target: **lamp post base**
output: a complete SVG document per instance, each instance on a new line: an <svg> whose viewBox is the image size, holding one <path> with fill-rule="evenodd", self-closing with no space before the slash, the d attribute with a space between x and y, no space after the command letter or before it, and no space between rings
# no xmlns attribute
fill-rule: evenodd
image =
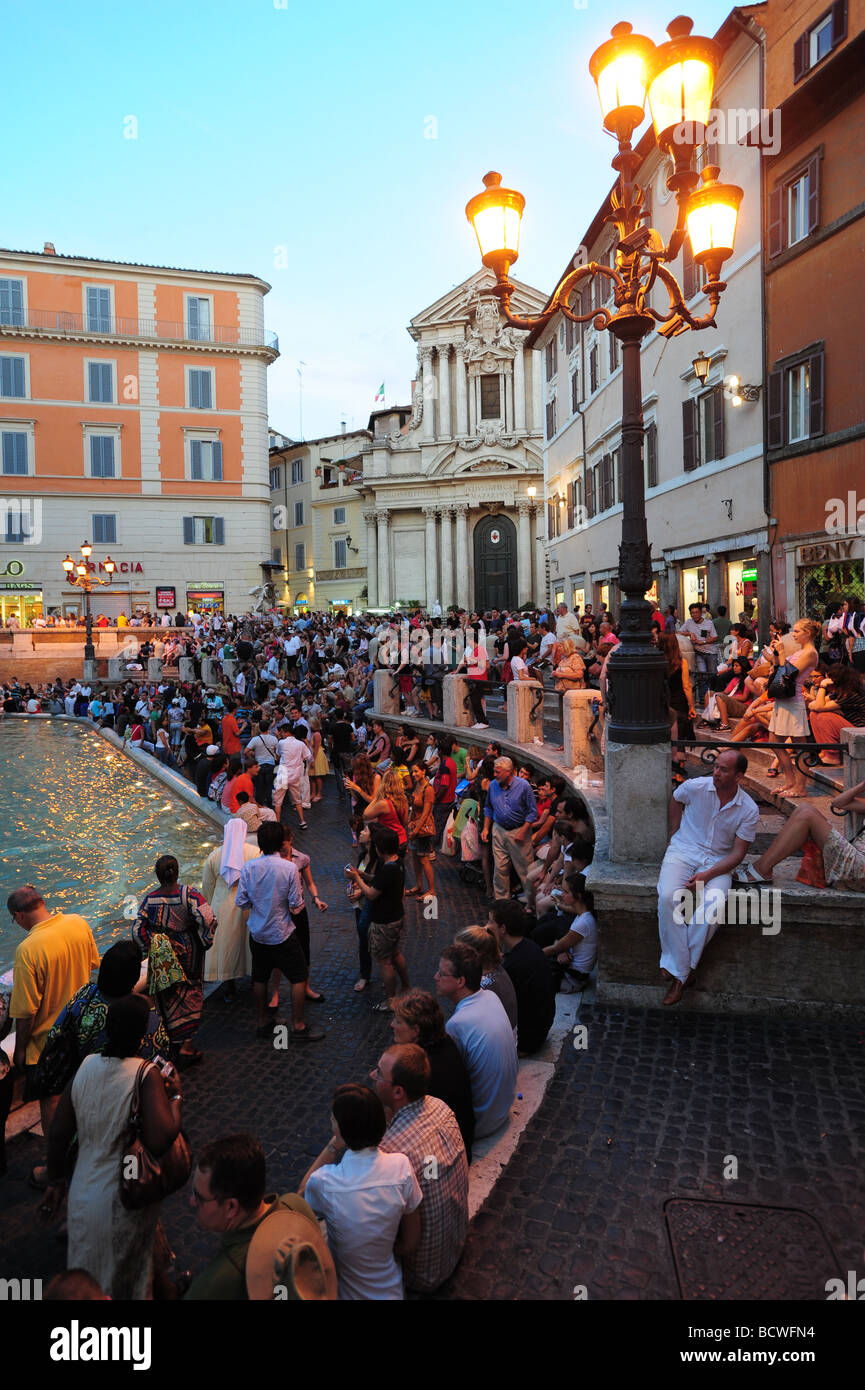
<svg viewBox="0 0 865 1390"><path fill-rule="evenodd" d="M85 658L83 662L83 679L89 683L98 679L98 663L96 659Z"/></svg>
<svg viewBox="0 0 865 1390"><path fill-rule="evenodd" d="M621 744L611 742L608 735L605 756L605 782L609 827L609 859L615 863L630 862L660 864L668 844L668 812L671 784L671 742L647 744Z"/></svg>

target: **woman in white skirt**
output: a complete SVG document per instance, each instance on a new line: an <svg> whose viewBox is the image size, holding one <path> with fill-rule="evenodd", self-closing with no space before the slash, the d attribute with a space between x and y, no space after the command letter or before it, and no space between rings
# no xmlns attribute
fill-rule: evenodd
<svg viewBox="0 0 865 1390"><path fill-rule="evenodd" d="M784 745L788 738L794 743L807 743L811 737L807 708L803 692L804 684L819 661L816 643L820 635L820 625L808 619L801 619L793 626L792 635L797 647L789 657L785 652L782 638L776 638L772 645L773 660L776 669L786 661L798 669L794 698L782 700L776 699L768 728L773 744ZM778 788L779 794L797 798L807 795L807 786L804 775L796 768L788 754L779 747L777 757L782 775L787 780Z"/></svg>
<svg viewBox="0 0 865 1390"><path fill-rule="evenodd" d="M219 923L212 947L205 959L204 979L209 982L228 981L223 997L229 1003L235 996L235 981L251 974L251 956L246 922L247 912L236 905L239 876L244 863L261 855L253 839L247 839L247 828L243 819L233 818L225 824L223 843L212 851L205 862L202 873L202 894L214 909Z"/></svg>

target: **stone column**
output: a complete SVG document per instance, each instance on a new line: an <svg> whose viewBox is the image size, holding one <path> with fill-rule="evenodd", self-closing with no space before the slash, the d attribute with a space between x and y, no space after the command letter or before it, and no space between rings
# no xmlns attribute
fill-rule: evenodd
<svg viewBox="0 0 865 1390"><path fill-rule="evenodd" d="M452 525L452 515L450 507L444 507L441 512L441 599L442 609L446 612L448 605L454 601L453 570Z"/></svg>
<svg viewBox="0 0 865 1390"><path fill-rule="evenodd" d="M543 690L541 683L535 680L526 681L514 680L507 687L507 735L509 739L521 744L543 743L543 701L536 698Z"/></svg>
<svg viewBox="0 0 865 1390"><path fill-rule="evenodd" d="M376 510L377 532L378 594L378 606L389 608L391 603L390 588L390 563L388 533L388 527L390 520L390 514L387 508Z"/></svg>
<svg viewBox="0 0 865 1390"><path fill-rule="evenodd" d="M436 391L432 360L433 351L432 347L421 347L420 352L422 375L423 407L422 430L423 442L432 442L435 437L435 419Z"/></svg>
<svg viewBox="0 0 865 1390"><path fill-rule="evenodd" d="M532 420L532 431L542 433L544 429L543 396L542 385L541 354L533 350L532 358L533 415Z"/></svg>
<svg viewBox="0 0 865 1390"><path fill-rule="evenodd" d="M456 517L456 571L455 594L453 601L471 612L469 575L467 520L468 504L463 502L455 505L454 509Z"/></svg>
<svg viewBox="0 0 865 1390"><path fill-rule="evenodd" d="M429 613L432 609L435 599L439 597L438 590L436 543L436 524L437 508L426 505L423 509L426 524L425 545L426 596L426 607Z"/></svg>
<svg viewBox="0 0 865 1390"><path fill-rule="evenodd" d="M530 506L527 498L519 497L517 501L518 519L518 607L532 599L532 544Z"/></svg>
<svg viewBox="0 0 865 1390"><path fill-rule="evenodd" d="M504 413L505 432L512 433L514 426L513 399L513 373L511 364L506 364L502 373L502 384L504 396Z"/></svg>
<svg viewBox="0 0 865 1390"><path fill-rule="evenodd" d="M515 432L525 431L526 425L525 372L524 351L521 339L517 344L513 365L514 419L514 428Z"/></svg>
<svg viewBox="0 0 865 1390"><path fill-rule="evenodd" d="M449 367L450 344L442 344L437 348L438 354L439 375L438 386L438 439L450 439L453 435L451 419L451 409Z"/></svg>
<svg viewBox="0 0 865 1390"><path fill-rule="evenodd" d="M760 642L764 644L768 641L768 625L772 616L771 595L771 568L772 562L771 549L768 544L763 543L756 547L756 552L758 579L758 625ZM738 612L727 614L733 622L738 622Z"/></svg>
<svg viewBox="0 0 865 1390"><path fill-rule="evenodd" d="M548 599L546 581L546 558L544 530L544 521L545 513L543 505L535 508L534 523L534 538L533 542L534 560L533 570L534 574L533 597L535 602L542 605L547 603Z"/></svg>
<svg viewBox="0 0 865 1390"><path fill-rule="evenodd" d="M376 515L375 509L370 509L363 512L363 518L367 526L366 537L367 600L365 607L370 608L378 606L378 585Z"/></svg>
<svg viewBox="0 0 865 1390"><path fill-rule="evenodd" d="M468 434L467 383L466 376L465 353L465 343L456 343L454 347L456 371L456 432L458 436L464 436Z"/></svg>

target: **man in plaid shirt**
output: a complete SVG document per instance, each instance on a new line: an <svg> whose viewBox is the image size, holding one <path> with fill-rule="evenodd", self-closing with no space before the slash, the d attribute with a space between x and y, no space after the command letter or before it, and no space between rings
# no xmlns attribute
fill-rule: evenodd
<svg viewBox="0 0 865 1390"><path fill-rule="evenodd" d="M451 1109L442 1101L427 1094L430 1077L430 1061L422 1048L411 1043L386 1048L372 1074L375 1089L392 1118L378 1148L385 1152L403 1153L410 1161L424 1196L420 1209L422 1234L418 1250L403 1259L403 1277L407 1289L426 1294L438 1288L453 1272L461 1256L468 1229L468 1163L459 1127Z"/></svg>

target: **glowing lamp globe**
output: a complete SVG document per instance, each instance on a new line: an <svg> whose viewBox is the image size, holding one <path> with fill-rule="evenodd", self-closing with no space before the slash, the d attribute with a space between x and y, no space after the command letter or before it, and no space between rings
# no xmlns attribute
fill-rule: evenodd
<svg viewBox="0 0 865 1390"><path fill-rule="evenodd" d="M651 60L648 89L649 104L659 146L672 154L677 168L689 161L692 149L704 140L712 104L714 80L721 56L718 45L711 39L691 35L693 20L679 16L668 25L669 42L657 47Z"/></svg>
<svg viewBox="0 0 865 1390"><path fill-rule="evenodd" d="M68 553L62 564L62 566L67 574L67 575L71 575L75 567L75 563Z"/></svg>
<svg viewBox="0 0 865 1390"><path fill-rule="evenodd" d="M623 140L629 140L633 130L643 121L650 60L655 51L655 46L651 39L632 33L632 24L624 22L615 25L611 32L612 36L594 52L589 63L590 73L597 86L604 127Z"/></svg>
<svg viewBox="0 0 865 1390"><path fill-rule="evenodd" d="M466 216L474 227L483 264L494 270L498 278L506 278L510 266L518 259L521 219L526 199L517 190L501 187L501 174L489 171L483 178L485 190L471 199L466 206Z"/></svg>
<svg viewBox="0 0 865 1390"><path fill-rule="evenodd" d="M721 184L717 180L718 166L708 166L702 173L702 185L691 194L686 215L686 221L695 263L704 265L711 279L716 279L723 263L733 253L739 207L743 196L743 189L734 185Z"/></svg>

